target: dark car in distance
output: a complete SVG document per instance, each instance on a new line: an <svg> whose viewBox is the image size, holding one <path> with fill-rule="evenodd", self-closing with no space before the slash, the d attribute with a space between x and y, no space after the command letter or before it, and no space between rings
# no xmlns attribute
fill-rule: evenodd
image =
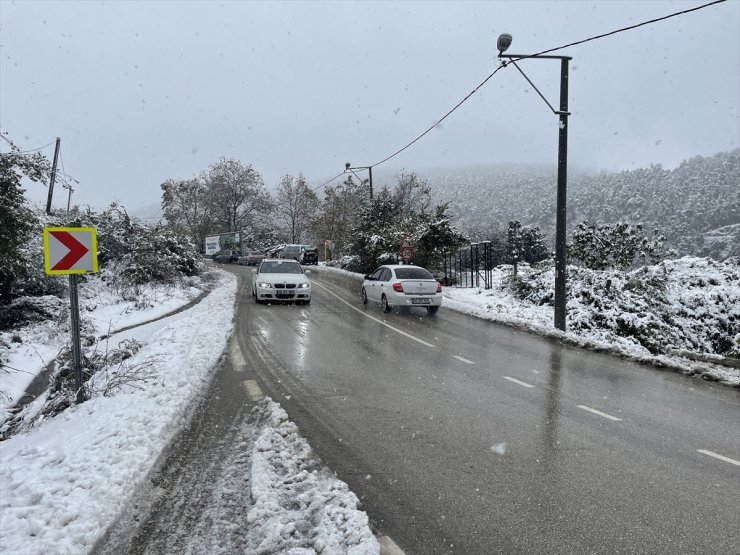
<svg viewBox="0 0 740 555"><path fill-rule="evenodd" d="M309 245L310 246L304 246L304 250L302 251L301 256L299 260L301 264L308 265L318 265L319 255L317 247Z"/></svg>
<svg viewBox="0 0 740 555"><path fill-rule="evenodd" d="M219 251L213 255L213 261L220 263L234 263L238 262L239 254L239 250L234 250L226 249Z"/></svg>

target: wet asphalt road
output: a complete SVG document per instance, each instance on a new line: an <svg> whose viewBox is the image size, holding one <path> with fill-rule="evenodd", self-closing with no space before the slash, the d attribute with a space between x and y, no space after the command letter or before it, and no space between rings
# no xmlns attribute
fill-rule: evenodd
<svg viewBox="0 0 740 555"><path fill-rule="evenodd" d="M383 314L377 306L361 307L358 280L314 270L311 306L256 305L251 296L251 269L233 266L226 268L242 276L236 332L251 378L286 409L318 454L359 496L373 524L409 554L566 553L738 553L740 544L740 467L708 453L740 460L740 390L611 357L563 346L555 342L445 310L430 318L423 309Z"/></svg>

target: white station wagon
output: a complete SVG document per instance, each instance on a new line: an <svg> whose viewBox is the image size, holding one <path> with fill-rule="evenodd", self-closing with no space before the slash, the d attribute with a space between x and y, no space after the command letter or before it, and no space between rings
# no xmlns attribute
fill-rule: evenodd
<svg viewBox="0 0 740 555"><path fill-rule="evenodd" d="M425 307L430 315L435 314L439 309L442 303L442 285L436 281L430 272L422 267L409 265L384 265L375 270L372 274L364 276L361 293L363 304L373 301L381 305L383 312L388 312L394 307Z"/></svg>

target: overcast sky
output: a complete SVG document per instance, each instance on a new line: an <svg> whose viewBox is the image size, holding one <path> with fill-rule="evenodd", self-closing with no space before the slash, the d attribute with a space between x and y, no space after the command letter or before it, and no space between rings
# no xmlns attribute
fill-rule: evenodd
<svg viewBox="0 0 740 555"><path fill-rule="evenodd" d="M445 2L134 2L0 1L0 129L25 151L61 139L64 171L78 180L72 202L102 208L116 199L131 209L159 202L163 180L191 178L225 155L253 165L272 188L283 175L303 173L313 187L341 172L346 161L358 166L373 165L409 142L446 113L497 67L496 39L503 31L514 35L510 53L534 53L700 5L707 1ZM569 161L572 167L612 170L632 169L658 163L673 168L685 158L738 148L740 141L740 1L732 1L560 51L572 57L570 82ZM378 168L377 172L507 162L557 164L557 119L513 66L501 71L444 122L411 148ZM529 60L520 65L555 107L559 101L559 61ZM27 191L32 200L46 200L46 187L34 183ZM55 189L54 206L66 206L67 191ZM42 150L52 160L54 146Z"/></svg>

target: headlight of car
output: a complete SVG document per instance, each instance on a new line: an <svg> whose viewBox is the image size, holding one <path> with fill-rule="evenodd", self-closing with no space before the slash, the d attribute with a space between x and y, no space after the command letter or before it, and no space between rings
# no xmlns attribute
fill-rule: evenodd
<svg viewBox="0 0 740 555"><path fill-rule="evenodd" d="M307 288L311 285L307 282L305 282L303 283L298 284L299 289L300 288Z"/></svg>
<svg viewBox="0 0 740 555"><path fill-rule="evenodd" d="M271 288L271 284L267 282L258 282L258 286L262 288Z"/></svg>

